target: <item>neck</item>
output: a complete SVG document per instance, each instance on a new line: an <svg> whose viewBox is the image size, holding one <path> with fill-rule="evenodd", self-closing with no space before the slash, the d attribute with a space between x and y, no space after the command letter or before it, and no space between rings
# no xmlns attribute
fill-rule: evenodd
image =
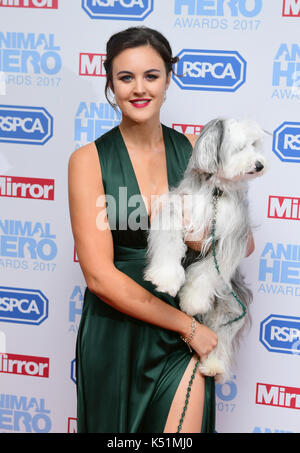
<svg viewBox="0 0 300 453"><path fill-rule="evenodd" d="M124 138L129 146L136 148L143 149L153 149L161 142L162 138L162 127L159 118L154 120L150 120L144 123L137 123L125 117L123 117L119 127L121 131Z"/></svg>

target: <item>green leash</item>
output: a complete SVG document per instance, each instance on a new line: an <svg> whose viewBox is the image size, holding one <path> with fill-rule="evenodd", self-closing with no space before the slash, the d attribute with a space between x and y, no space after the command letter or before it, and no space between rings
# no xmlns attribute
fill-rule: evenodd
<svg viewBox="0 0 300 453"><path fill-rule="evenodd" d="M187 390L185 402L185 405L182 413L181 416L177 430L177 433L181 432L183 420L186 412L190 395L191 388L196 372L197 369L200 362L200 356L198 356L198 359L196 363L190 380L188 385Z"/></svg>
<svg viewBox="0 0 300 453"><path fill-rule="evenodd" d="M219 188L215 188L213 192L213 197L212 201L213 207L213 214L211 236L212 234L212 251L214 259L215 266L218 273L220 275L220 271L216 256L215 237L216 216L217 212L217 203L218 199L223 193ZM200 362L200 357L199 355L196 363L190 380L188 385L187 390L184 408L182 412L181 416L177 430L177 434L181 431L183 422L187 408L189 400L191 388L198 366ZM225 323L221 327L231 324L243 318L246 314L246 308L242 301L238 297L235 292L231 291L231 293L242 309L242 314L236 318Z"/></svg>
<svg viewBox="0 0 300 453"><path fill-rule="evenodd" d="M219 267L216 256L215 235L216 218L217 210L217 204L218 198L223 195L221 194L223 193L220 189L216 188L215 188L213 192L213 200L212 198L213 209L212 230L211 229L212 241L212 250L215 266L217 271L219 275L221 275ZM242 301L238 298L237 294L233 291L231 291L231 293L240 306L242 310L242 311L241 315L234 319L229 321L226 323L221 325L221 327L229 325L243 318L246 314L246 308Z"/></svg>

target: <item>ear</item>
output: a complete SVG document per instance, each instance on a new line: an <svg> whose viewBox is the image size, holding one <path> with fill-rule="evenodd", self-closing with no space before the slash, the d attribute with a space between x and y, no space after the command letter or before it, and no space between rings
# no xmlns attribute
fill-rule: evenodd
<svg viewBox="0 0 300 453"><path fill-rule="evenodd" d="M166 91L168 89L171 81L171 70L167 76L166 87Z"/></svg>
<svg viewBox="0 0 300 453"><path fill-rule="evenodd" d="M205 125L200 134L195 144L190 163L192 169L200 173L205 173L212 174L216 173L220 159L219 153L223 138L224 125L222 119L214 119Z"/></svg>
<svg viewBox="0 0 300 453"><path fill-rule="evenodd" d="M110 89L113 94L114 94L114 89L113 84L111 79L108 84L108 88Z"/></svg>

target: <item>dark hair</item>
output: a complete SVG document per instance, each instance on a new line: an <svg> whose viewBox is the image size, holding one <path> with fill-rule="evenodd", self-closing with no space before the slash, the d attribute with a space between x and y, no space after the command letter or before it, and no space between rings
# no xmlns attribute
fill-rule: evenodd
<svg viewBox="0 0 300 453"><path fill-rule="evenodd" d="M117 33L111 36L107 43L106 50L106 60L103 62L107 77L105 88L105 97L114 108L115 106L108 97L108 90L112 82L112 67L113 59L124 50L129 48L133 48L146 45L150 45L161 57L164 61L167 75L172 71L172 66L180 59L177 57L172 57L172 49L167 39L158 31L144 26L138 27L131 27L123 31Z"/></svg>

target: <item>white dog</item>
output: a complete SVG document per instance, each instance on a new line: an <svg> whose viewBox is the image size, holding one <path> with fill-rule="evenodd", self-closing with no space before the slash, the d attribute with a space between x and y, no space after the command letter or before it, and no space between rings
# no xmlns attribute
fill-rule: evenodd
<svg viewBox="0 0 300 453"><path fill-rule="evenodd" d="M255 122L248 120L238 121L231 119L216 119L209 122L203 129L196 142L182 181L166 195L159 197L152 209L156 213L152 219L148 237L147 263L143 278L152 282L158 290L174 296L179 292L180 308L189 315L194 315L202 322L218 334L218 345L200 365L200 370L204 375L217 376L220 381L230 377L230 367L236 335L245 323L246 309L252 298L252 294L245 284L244 279L238 268L241 259L245 257L251 228L247 208L247 180L264 173L266 165L265 158L258 150L262 142L263 132ZM201 251L197 252L186 246L185 240L201 240Z"/></svg>

